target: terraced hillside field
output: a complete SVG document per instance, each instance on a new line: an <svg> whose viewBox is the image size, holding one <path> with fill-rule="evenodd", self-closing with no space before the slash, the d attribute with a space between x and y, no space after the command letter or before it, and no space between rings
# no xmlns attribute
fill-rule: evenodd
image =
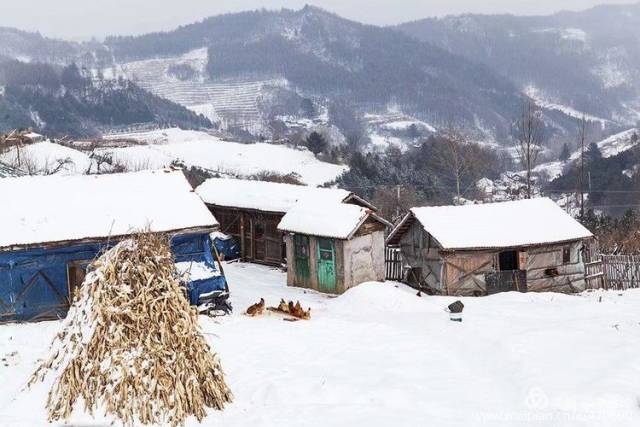
<svg viewBox="0 0 640 427"><path fill-rule="evenodd" d="M200 114L219 124L222 128L237 127L255 134L262 132L264 119L260 106L268 91L273 88L288 88L288 83L285 79L270 77L246 77L215 79L209 79L206 74L207 52L206 48L201 48L178 57L152 59L125 63L104 71L105 76L121 76L132 80L149 91L186 107ZM176 76L170 71L174 69L186 70L190 75Z"/></svg>

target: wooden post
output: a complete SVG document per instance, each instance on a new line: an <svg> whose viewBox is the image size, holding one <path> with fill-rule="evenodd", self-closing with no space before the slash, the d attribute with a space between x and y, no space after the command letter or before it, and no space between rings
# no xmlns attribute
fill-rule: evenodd
<svg viewBox="0 0 640 427"><path fill-rule="evenodd" d="M245 253L245 233L244 214L241 212L239 213L240 217L240 237L241 235L240 242L240 246L241 246L240 250L241 254L241 258L244 259L246 258Z"/></svg>

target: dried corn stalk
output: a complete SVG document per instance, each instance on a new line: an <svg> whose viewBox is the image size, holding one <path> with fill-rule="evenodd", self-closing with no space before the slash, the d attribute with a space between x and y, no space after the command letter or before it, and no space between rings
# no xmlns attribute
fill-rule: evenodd
<svg viewBox="0 0 640 427"><path fill-rule="evenodd" d="M122 242L93 262L63 325L63 329L53 341L51 355L35 372L31 381L41 380L52 370L57 375L47 401L49 420L68 419L79 397L84 400L86 410L92 414L99 408L126 423L182 425L189 415L201 420L206 416L206 408L222 409L224 404L231 401L232 395L225 383L220 363L210 349L198 327L196 311L189 305L176 278L174 262L167 238L149 234L141 234L132 239Z"/></svg>

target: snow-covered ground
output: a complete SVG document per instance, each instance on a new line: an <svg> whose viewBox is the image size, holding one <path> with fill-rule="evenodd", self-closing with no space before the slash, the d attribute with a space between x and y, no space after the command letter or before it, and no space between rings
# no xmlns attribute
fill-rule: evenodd
<svg viewBox="0 0 640 427"><path fill-rule="evenodd" d="M238 175L244 177L265 171L287 174L294 173L300 175L302 181L309 185L320 185L334 180L346 170L346 166L332 164L320 161L309 150L264 143L246 144L224 141L218 137L203 132L189 131L174 128L133 134L117 135L113 137L133 139L146 144L102 149L102 151L112 153L114 160L133 170L165 167L175 160L180 160L188 166L197 166L217 172Z"/></svg>
<svg viewBox="0 0 640 427"><path fill-rule="evenodd" d="M49 174L55 171L57 174L70 175L86 173L92 166L92 161L88 155L78 150L48 141L43 141L19 147L13 147L0 155L0 161L11 165L31 174Z"/></svg>
<svg viewBox="0 0 640 427"><path fill-rule="evenodd" d="M251 264L233 263L225 265L235 310L232 316L216 319L201 317L201 325L211 345L220 355L235 401L222 412L211 411L202 425L249 426L355 426L424 426L637 426L640 422L640 320L638 312L640 291L587 293L579 296L507 293L483 298L464 298L465 309L462 323L451 322L444 308L456 298L419 296L413 290L396 283L367 283L336 298L285 286L285 274L277 270ZM40 426L46 424L44 405L49 383L23 388L38 360L46 355L48 345L60 322L0 325L0 419L3 426ZM311 320L289 323L274 315L252 318L240 313L263 296L269 305L276 305L281 298L297 300L312 310ZM70 421L75 425L105 425L105 420L92 418L79 410ZM199 425L193 419L188 425Z"/></svg>
<svg viewBox="0 0 640 427"><path fill-rule="evenodd" d="M640 136L638 133L638 129L634 128L613 135L601 141L597 142L597 145L601 152L603 157L610 157L618 154L624 151L628 150L637 145L639 141L637 137ZM575 159L579 158L579 152L572 153L571 159ZM636 137L635 142L633 137L635 133Z"/></svg>
<svg viewBox="0 0 640 427"><path fill-rule="evenodd" d="M610 120L592 115L578 110L570 106L559 103L546 97L539 89L532 85L528 85L524 90L525 94L535 101L536 104L543 109L559 111L570 117L581 119L584 117L586 121L599 123L603 130L610 122Z"/></svg>
<svg viewBox="0 0 640 427"><path fill-rule="evenodd" d="M634 135L638 136L638 129L633 128L628 130L612 135L596 143L603 157L611 157L628 150L637 145L640 140L636 138L634 142ZM554 179L561 175L566 163L559 161L551 161L539 165L534 168L535 173L546 173L549 179ZM572 161L579 159L581 153L576 150L571 154L569 159Z"/></svg>
<svg viewBox="0 0 640 427"><path fill-rule="evenodd" d="M504 172L498 179L494 180L483 178L477 182L477 188L483 192L485 201L501 201L513 199L513 192L523 188L523 182L526 171ZM634 128L612 135L596 143L604 158L613 156L635 147L640 141L637 137L639 133L638 129ZM576 150L570 155L568 163L557 160L539 164L533 170L537 178L544 178L550 180L558 178L571 161L579 160L580 152ZM575 205L575 194L553 194L554 198L559 205L571 212L577 212ZM632 168L620 172L630 177L635 173L637 168ZM534 185L536 194L541 192L537 181Z"/></svg>
<svg viewBox="0 0 640 427"><path fill-rule="evenodd" d="M401 149L405 149L410 144L414 143L417 138L410 133L413 128L422 138L438 131L430 124L400 112L398 108L391 106L386 113L366 113L363 117L371 143L370 150L375 151L383 151L390 146L394 146Z"/></svg>

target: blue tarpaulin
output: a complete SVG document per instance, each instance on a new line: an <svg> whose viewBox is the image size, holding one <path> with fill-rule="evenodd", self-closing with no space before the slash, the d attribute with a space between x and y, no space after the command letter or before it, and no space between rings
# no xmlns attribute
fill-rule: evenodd
<svg viewBox="0 0 640 427"><path fill-rule="evenodd" d="M37 248L0 252L0 321L22 321L64 317L68 309L73 291L70 287L70 274L74 274L70 266L79 266L83 268L105 250L118 242L105 240L100 242L59 246L48 248ZM174 235L171 240L172 250L177 262L189 261L206 263L210 268L217 270L213 254L209 235L205 233ZM204 280L200 280L190 285L190 299L197 301L197 295L202 292L210 292L216 290L227 290L226 282L224 276L217 276Z"/></svg>
<svg viewBox="0 0 640 427"><path fill-rule="evenodd" d="M232 237L222 233L213 233L212 236L215 246L219 254L223 260L234 260L240 258L240 250L239 246L236 241Z"/></svg>

